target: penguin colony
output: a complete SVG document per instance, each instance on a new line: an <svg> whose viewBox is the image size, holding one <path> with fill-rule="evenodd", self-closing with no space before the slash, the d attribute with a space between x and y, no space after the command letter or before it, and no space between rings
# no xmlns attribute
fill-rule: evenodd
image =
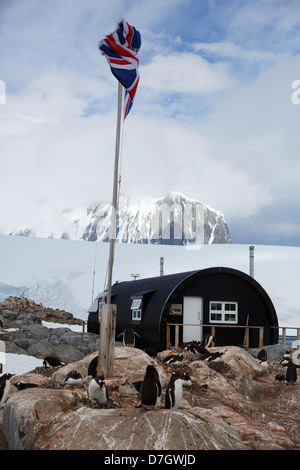
<svg viewBox="0 0 300 470"><path fill-rule="evenodd" d="M160 376L156 368L152 365L147 365L143 381L132 382L132 384L139 393L140 399L140 405L137 407L159 407L162 399L162 388ZM183 386L192 386L191 377L185 372L180 370L172 372L165 393L165 409L179 409L183 394ZM89 383L87 391L88 398L91 403L96 402L101 405L108 403L110 399L108 388L103 375L97 375L97 371L98 357L96 356L90 363L88 369L88 375L93 377ZM285 374L277 374L274 380L284 382L288 385L294 385L297 381L297 369L300 368L300 349L293 352L289 351L285 353L280 363L285 369ZM200 354L199 360L216 362L221 360L222 352L211 352L207 349L216 339L210 335L205 335L202 341L191 341L182 345L182 350L190 352ZM10 388L10 380L14 374L5 373L0 378L0 408L3 407L8 397ZM79 372L75 370L71 370L63 379L63 384L73 386L82 386L84 383L83 378ZM161 361L163 365L167 366L181 364L184 360L184 354L170 354ZM65 365L59 358L52 356L46 356L43 362L45 369L60 367ZM124 345L134 345L135 332L131 329L122 332ZM268 361L266 349L261 349L257 357L262 367L268 368ZM38 387L38 384L17 382L13 384L19 391L26 389ZM157 354L149 347L146 352L152 357L156 357Z"/></svg>
<svg viewBox="0 0 300 470"><path fill-rule="evenodd" d="M275 380L282 382L284 382L288 385L294 385L297 381L297 369L300 368L300 349L293 352L289 351L284 354L283 357L279 363L286 368L285 374L276 374ZM258 354L257 358L260 362L262 366L268 369L267 354L266 350L262 349Z"/></svg>

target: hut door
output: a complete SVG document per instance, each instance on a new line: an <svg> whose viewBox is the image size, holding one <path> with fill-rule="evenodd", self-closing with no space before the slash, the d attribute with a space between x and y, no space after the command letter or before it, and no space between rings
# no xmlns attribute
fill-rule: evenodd
<svg viewBox="0 0 300 470"><path fill-rule="evenodd" d="M185 296L183 300L183 342L195 340L202 340L202 335L203 329L202 325L203 321L203 297ZM192 324L194 326L188 326Z"/></svg>

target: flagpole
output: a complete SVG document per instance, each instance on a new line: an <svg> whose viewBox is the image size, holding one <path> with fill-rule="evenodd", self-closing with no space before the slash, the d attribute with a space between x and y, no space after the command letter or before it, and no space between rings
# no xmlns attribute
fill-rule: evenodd
<svg viewBox="0 0 300 470"><path fill-rule="evenodd" d="M122 100L123 88L122 84L118 81L118 103L117 120L116 133L115 156L112 204L111 215L110 245L108 266L107 285L107 300L106 304L102 304L100 320L99 343L98 368L97 373L100 375L104 374L105 377L113 377L114 359L115 335L115 324L116 308L111 304L112 288L112 278L117 227L118 195L119 164L120 148L121 123L122 105Z"/></svg>
<svg viewBox="0 0 300 470"><path fill-rule="evenodd" d="M114 258L115 245L116 241L117 221L117 214L118 190L119 168L120 143L121 125L122 101L122 96L123 88L122 84L118 81L118 108L117 121L116 134L115 157L114 175L113 186L112 208L111 219L110 248L109 258L108 279L107 304L111 304L111 295L112 277Z"/></svg>

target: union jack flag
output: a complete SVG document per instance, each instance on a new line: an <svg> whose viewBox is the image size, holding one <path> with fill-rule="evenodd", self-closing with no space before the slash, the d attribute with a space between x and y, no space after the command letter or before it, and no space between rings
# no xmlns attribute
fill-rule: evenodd
<svg viewBox="0 0 300 470"><path fill-rule="evenodd" d="M129 25L123 18L119 23L117 29L112 33L106 36L99 44L99 48L105 56L110 66L112 73L123 86L125 89L124 119L126 118L132 106L139 81L139 61L136 56L141 46L141 35L135 28Z"/></svg>

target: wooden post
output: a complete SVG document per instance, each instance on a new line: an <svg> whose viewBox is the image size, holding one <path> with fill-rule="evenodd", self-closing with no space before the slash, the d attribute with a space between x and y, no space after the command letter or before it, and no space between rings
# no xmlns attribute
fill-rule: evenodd
<svg viewBox="0 0 300 470"><path fill-rule="evenodd" d="M166 327L166 350L169 350L170 346L170 326L167 322Z"/></svg>
<svg viewBox="0 0 300 470"><path fill-rule="evenodd" d="M249 328L247 325L245 328L245 349L248 350L249 348Z"/></svg>
<svg viewBox="0 0 300 470"><path fill-rule="evenodd" d="M116 314L116 305L108 304L103 304L101 311L101 322L99 340L99 353L97 375L104 375L104 378L113 377L114 359L115 330Z"/></svg>
<svg viewBox="0 0 300 470"><path fill-rule="evenodd" d="M178 347L179 343L179 324L176 324L175 329L175 347Z"/></svg>
<svg viewBox="0 0 300 470"><path fill-rule="evenodd" d="M300 344L300 328L297 328L297 339L298 345L297 344L298 349L300 346L299 342Z"/></svg>
<svg viewBox="0 0 300 470"><path fill-rule="evenodd" d="M263 345L264 331L264 327L260 327L259 330L259 347L262 347Z"/></svg>
<svg viewBox="0 0 300 470"><path fill-rule="evenodd" d="M286 329L284 326L282 329L282 344L285 345L286 343Z"/></svg>

